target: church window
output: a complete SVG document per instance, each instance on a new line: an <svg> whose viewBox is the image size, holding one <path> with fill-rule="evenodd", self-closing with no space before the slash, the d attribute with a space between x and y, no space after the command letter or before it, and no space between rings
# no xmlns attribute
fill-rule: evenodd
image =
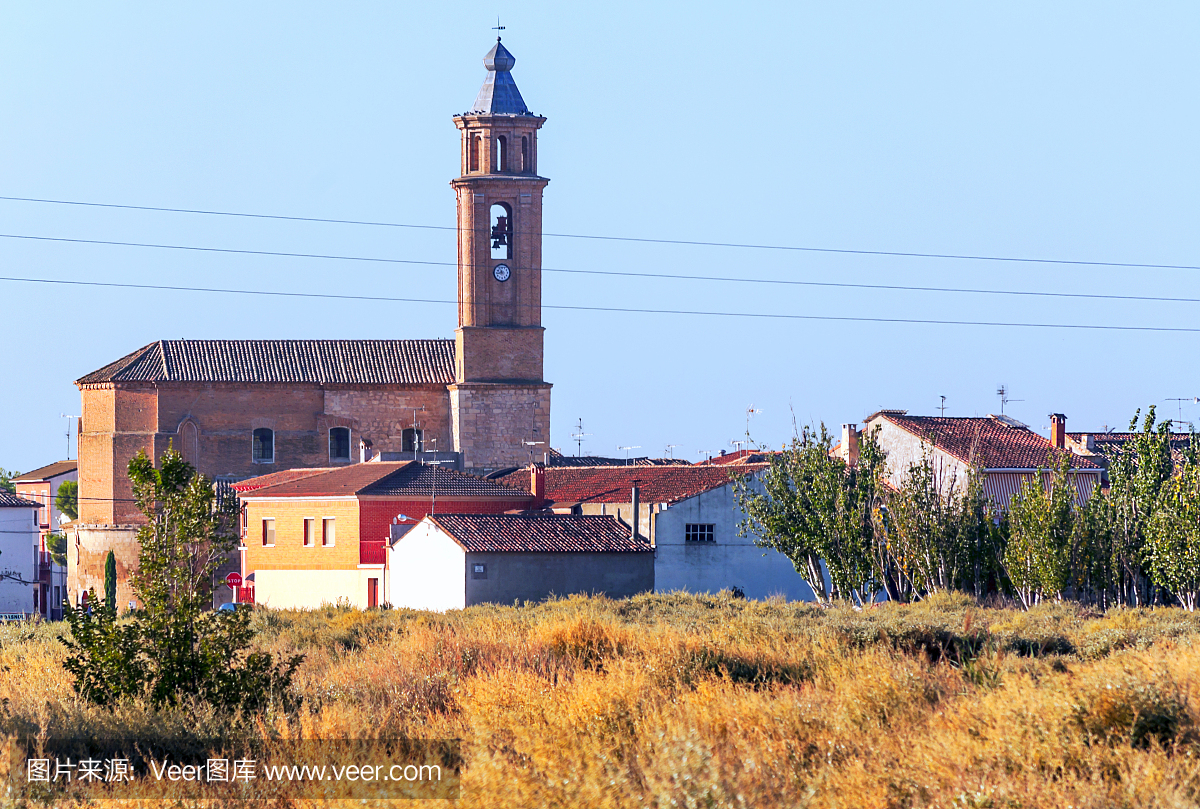
<svg viewBox="0 0 1200 809"><path fill-rule="evenodd" d="M480 162L480 152L481 138L477 136L469 137L469 171L478 171Z"/></svg>
<svg viewBox="0 0 1200 809"><path fill-rule="evenodd" d="M268 428L258 428L253 430L252 445L253 461L257 463L274 463L274 448L273 431Z"/></svg>
<svg viewBox="0 0 1200 809"><path fill-rule="evenodd" d="M334 427L329 430L329 450L330 460L350 460L351 434L350 428L346 427Z"/></svg>
<svg viewBox="0 0 1200 809"><path fill-rule="evenodd" d="M531 172L529 149L529 141L528 136L522 136L521 141L521 171L525 173Z"/></svg>
<svg viewBox="0 0 1200 809"><path fill-rule="evenodd" d="M407 428L402 431L402 452L419 452L423 451L423 430L412 428Z"/></svg>
<svg viewBox="0 0 1200 809"><path fill-rule="evenodd" d="M275 520L272 518L266 518L262 520L262 544L266 547L270 547L275 545Z"/></svg>
<svg viewBox="0 0 1200 809"><path fill-rule="evenodd" d="M491 259L509 259L513 258L512 247L512 217L511 210L506 203L496 203L491 206Z"/></svg>
<svg viewBox="0 0 1200 809"><path fill-rule="evenodd" d="M184 460L195 466L198 465L199 445L198 427L194 421L187 419L179 429L180 444L178 448Z"/></svg>
<svg viewBox="0 0 1200 809"><path fill-rule="evenodd" d="M710 543L715 542L714 530L715 524L685 524L685 542Z"/></svg>
<svg viewBox="0 0 1200 809"><path fill-rule="evenodd" d="M507 138L503 135L496 137L496 148L495 171L500 172L504 172L508 170L508 159Z"/></svg>

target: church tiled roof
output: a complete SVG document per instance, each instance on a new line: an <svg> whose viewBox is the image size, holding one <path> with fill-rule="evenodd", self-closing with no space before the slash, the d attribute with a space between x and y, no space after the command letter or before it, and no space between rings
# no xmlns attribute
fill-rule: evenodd
<svg viewBox="0 0 1200 809"><path fill-rule="evenodd" d="M612 516L588 516L529 514L509 515L472 515L458 514L432 516L428 518L454 539L468 552L484 553L505 552L652 552L649 540L643 537L633 538L630 529L623 526Z"/></svg>
<svg viewBox="0 0 1200 809"><path fill-rule="evenodd" d="M454 380L454 340L165 340L152 343L76 381L77 385L120 382L304 383L333 384L448 384Z"/></svg>

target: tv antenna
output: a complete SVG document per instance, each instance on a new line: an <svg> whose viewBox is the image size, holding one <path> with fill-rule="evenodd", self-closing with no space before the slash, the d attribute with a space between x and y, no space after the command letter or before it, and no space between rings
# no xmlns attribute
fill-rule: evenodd
<svg viewBox="0 0 1200 809"><path fill-rule="evenodd" d="M1200 404L1200 397L1191 396L1193 397L1174 397L1166 399L1166 401L1173 401L1177 403L1177 410L1179 423L1182 423L1182 403L1187 402L1190 404Z"/></svg>
<svg viewBox="0 0 1200 809"><path fill-rule="evenodd" d="M735 451L740 452L742 446L751 442L745 440L731 440L730 445L734 447Z"/></svg>
<svg viewBox="0 0 1200 809"><path fill-rule="evenodd" d="M534 452L533 447L540 445L545 445L546 441L540 441L522 440L522 444L529 447L530 461L531 466L535 464L534 457Z"/></svg>
<svg viewBox="0 0 1200 809"><path fill-rule="evenodd" d="M70 460L71 455L70 448L71 444L70 440L71 436L72 420L80 418L78 416L65 414L60 414L60 417L68 419L68 426L66 432L67 454L66 459Z"/></svg>
<svg viewBox="0 0 1200 809"><path fill-rule="evenodd" d="M577 452L576 457L581 457L581 452L582 442L584 438L593 434L584 433L582 418L579 418L577 426L577 432L572 434L571 437L577 442Z"/></svg>
<svg viewBox="0 0 1200 809"><path fill-rule="evenodd" d="M944 417L945 406L945 402L947 397L941 394L939 397L941 401L939 408L941 417Z"/></svg>
<svg viewBox="0 0 1200 809"><path fill-rule="evenodd" d="M1005 411L1005 406L1010 402L1022 402L1025 400L1014 399L1009 396L1009 390L1005 384L1000 384L997 390L997 394L1000 398L1001 402L1001 415L1004 415Z"/></svg>
<svg viewBox="0 0 1200 809"><path fill-rule="evenodd" d="M668 444L665 448L669 458L673 460L674 459L673 452L674 448L678 447L680 445L672 444Z"/></svg>
<svg viewBox="0 0 1200 809"><path fill-rule="evenodd" d="M626 465L629 465L629 458L631 450L641 448L640 445L633 445L629 446L618 446L617 449L620 450L624 450L626 453Z"/></svg>
<svg viewBox="0 0 1200 809"><path fill-rule="evenodd" d="M704 449L698 451L698 454L704 455L706 461L711 460L712 456L712 451Z"/></svg>
<svg viewBox="0 0 1200 809"><path fill-rule="evenodd" d="M752 417L757 414L762 412L762 409L755 408L752 403L746 410L746 434L749 438L749 424Z"/></svg>

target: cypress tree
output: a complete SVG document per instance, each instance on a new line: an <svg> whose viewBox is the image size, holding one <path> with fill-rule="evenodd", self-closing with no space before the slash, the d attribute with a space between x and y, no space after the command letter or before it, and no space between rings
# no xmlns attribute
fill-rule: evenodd
<svg viewBox="0 0 1200 809"><path fill-rule="evenodd" d="M105 596L105 607L116 613L116 605L117 576L115 554L111 549L106 557L104 586Z"/></svg>

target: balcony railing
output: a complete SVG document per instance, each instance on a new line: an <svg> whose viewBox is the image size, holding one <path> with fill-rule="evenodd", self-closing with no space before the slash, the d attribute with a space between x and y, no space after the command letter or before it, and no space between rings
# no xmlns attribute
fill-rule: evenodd
<svg viewBox="0 0 1200 809"><path fill-rule="evenodd" d="M386 553L384 540L372 541L360 540L359 561L359 565L380 565L385 564Z"/></svg>

